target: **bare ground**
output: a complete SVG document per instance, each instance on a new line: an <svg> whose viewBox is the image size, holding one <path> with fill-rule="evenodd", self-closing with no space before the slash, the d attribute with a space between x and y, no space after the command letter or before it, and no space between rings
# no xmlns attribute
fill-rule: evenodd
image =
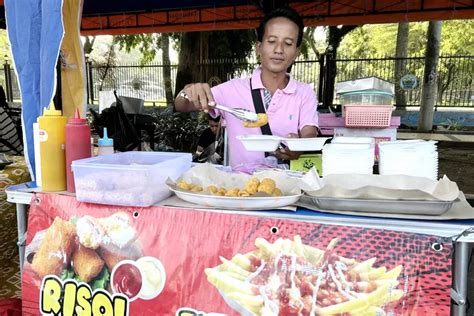
<svg viewBox="0 0 474 316"><path fill-rule="evenodd" d="M461 191L469 195L474 195L474 143L443 142L439 142L438 145L439 160L438 171L440 177L446 174L449 178L451 180L456 182Z"/></svg>

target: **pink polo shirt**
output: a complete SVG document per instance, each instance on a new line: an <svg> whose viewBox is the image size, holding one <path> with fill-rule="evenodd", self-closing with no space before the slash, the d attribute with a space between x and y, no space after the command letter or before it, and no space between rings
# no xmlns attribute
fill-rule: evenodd
<svg viewBox="0 0 474 316"><path fill-rule="evenodd" d="M282 90L278 89L273 95L271 102L267 110L269 124L273 135L282 136L286 136L290 133L297 133L305 126L318 126L317 103L315 94L310 85L301 83L291 78L291 75L287 86ZM216 110L211 115L222 115L226 122L226 126L228 134L230 165L235 167L241 164L250 163L254 163L262 160L265 156L263 152L247 151L244 147L240 140L235 138L239 135L262 135L260 127L256 128L247 128L243 126L242 121L230 114ZM231 80L214 87L211 89L216 103L234 108L243 108L251 111L255 111L251 93L250 78L241 78ZM253 88L260 88L262 93L265 88L261 80L261 69L257 68L251 76Z"/></svg>

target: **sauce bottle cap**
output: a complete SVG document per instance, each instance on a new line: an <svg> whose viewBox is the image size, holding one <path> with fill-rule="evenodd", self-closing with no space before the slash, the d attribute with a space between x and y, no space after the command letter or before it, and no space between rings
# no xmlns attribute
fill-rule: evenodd
<svg viewBox="0 0 474 316"><path fill-rule="evenodd" d="M75 114L74 118L70 118L68 119L68 123L73 124L86 124L86 119L81 118L80 115L79 109L76 108Z"/></svg>
<svg viewBox="0 0 474 316"><path fill-rule="evenodd" d="M107 130L107 128L104 128L103 131L103 138L99 138L98 141L98 146L113 146L113 139L108 137Z"/></svg>
<svg viewBox="0 0 474 316"><path fill-rule="evenodd" d="M62 111L60 110L56 110L53 102L52 101L48 108L44 108L43 116L62 116Z"/></svg>

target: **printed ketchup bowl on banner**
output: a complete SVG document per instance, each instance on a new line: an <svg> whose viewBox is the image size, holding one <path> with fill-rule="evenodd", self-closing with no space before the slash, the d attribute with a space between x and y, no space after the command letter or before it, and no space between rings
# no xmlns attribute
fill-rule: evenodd
<svg viewBox="0 0 474 316"><path fill-rule="evenodd" d="M113 293L118 293L123 294L129 298L129 301L134 301L138 296L142 288L143 284L143 279L141 271L138 265L134 261L130 260L123 260L116 265L113 270L111 276L111 285Z"/></svg>
<svg viewBox="0 0 474 316"><path fill-rule="evenodd" d="M165 270L161 261L154 257L148 256L139 258L137 261L128 260L124 260L118 263L114 268L111 275L111 286L114 293L122 294L128 297L130 302L140 298L146 300L150 300L158 296L163 290L166 280Z"/></svg>

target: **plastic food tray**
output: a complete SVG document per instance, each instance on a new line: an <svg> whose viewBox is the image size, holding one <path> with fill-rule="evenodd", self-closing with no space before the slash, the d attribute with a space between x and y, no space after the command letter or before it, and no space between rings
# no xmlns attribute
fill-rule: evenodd
<svg viewBox="0 0 474 316"><path fill-rule="evenodd" d="M391 122L391 118L393 107L390 105L378 105L374 106L372 105L368 106L360 105L344 105L345 113L345 127L357 127L378 128L382 128L389 127Z"/></svg>
<svg viewBox="0 0 474 316"><path fill-rule="evenodd" d="M328 198L318 197L311 197L314 204L318 207L323 210L354 211L384 213L412 214L421 215L441 215L451 208L453 201L427 201L391 200L379 200L357 199Z"/></svg>
<svg viewBox="0 0 474 316"><path fill-rule="evenodd" d="M115 205L136 206L150 206L172 195L165 182L168 178L175 180L191 167L191 153L149 152L143 152L133 151L101 156L73 161L72 166L76 189L76 197L78 201Z"/></svg>

